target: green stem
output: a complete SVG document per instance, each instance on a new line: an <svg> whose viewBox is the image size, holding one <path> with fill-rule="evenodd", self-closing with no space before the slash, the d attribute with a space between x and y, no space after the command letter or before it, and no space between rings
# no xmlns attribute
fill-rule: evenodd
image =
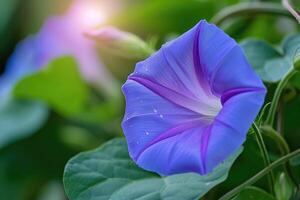
<svg viewBox="0 0 300 200"><path fill-rule="evenodd" d="M228 7L224 9L212 18L211 22L217 25L220 25L225 21L230 18L238 16L254 16L260 14L266 14L284 16L288 17L292 17L292 15L279 4L275 3L260 2L257 2L253 3L243 3L231 6Z"/></svg>
<svg viewBox="0 0 300 200"><path fill-rule="evenodd" d="M284 156L290 153L290 149L284 138L282 137L280 133L279 133L271 127L269 126L262 126L261 129L265 135L269 137L276 142L279 148L281 155ZM296 187L298 187L298 183L296 179L294 177L292 172L291 167L289 163L286 163L284 167L285 170L287 175L288 175L293 182Z"/></svg>
<svg viewBox="0 0 300 200"><path fill-rule="evenodd" d="M270 126L266 125L265 125L261 127L261 129L265 135L269 137L274 141L276 142L279 148L281 155L285 155L289 153L290 153L290 149L284 138L275 130Z"/></svg>
<svg viewBox="0 0 300 200"><path fill-rule="evenodd" d="M270 108L265 124L268 125L273 126L276 113L277 108L278 106L279 100L281 96L283 90L287 84L290 79L298 72L292 68L284 77L280 82L277 87L272 101L271 104Z"/></svg>
<svg viewBox="0 0 300 200"><path fill-rule="evenodd" d="M279 133L283 134L283 121L284 105L284 99L279 101L277 110L278 110L276 119L277 117L276 123L277 127L276 125L276 129Z"/></svg>
<svg viewBox="0 0 300 200"><path fill-rule="evenodd" d="M263 119L267 110L268 110L271 104L271 102L267 102L269 103L265 103L267 104L262 108L260 116L259 116L257 121L259 126L261 126L263 122Z"/></svg>
<svg viewBox="0 0 300 200"><path fill-rule="evenodd" d="M297 150L282 157L274 162L264 169L262 170L254 176L243 183L227 193L218 200L229 200L243 190L244 188L253 184L261 178L267 174L272 170L281 165L285 163L291 159L300 155L300 149Z"/></svg>
<svg viewBox="0 0 300 200"><path fill-rule="evenodd" d="M253 123L252 127L254 131L258 145L264 161L264 163L266 167L270 165L270 160L267 149L265 144L261 133L259 129L255 123ZM270 191L273 195L274 193L273 186L275 182L275 177L273 172L271 169L269 176L268 175L268 180Z"/></svg>

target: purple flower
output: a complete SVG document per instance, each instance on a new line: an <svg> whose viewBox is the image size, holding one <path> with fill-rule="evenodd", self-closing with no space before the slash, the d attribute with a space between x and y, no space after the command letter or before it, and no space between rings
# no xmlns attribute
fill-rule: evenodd
<svg viewBox="0 0 300 200"><path fill-rule="evenodd" d="M215 167L233 154L242 144L245 140L247 132L258 113L264 101L266 90L262 82L248 63L241 48L235 41L214 25L209 24L205 21L201 21L195 27L178 38L166 44L156 53L149 58L137 64L135 71L128 79L122 88L126 98L126 111L122 125L127 140L130 155L135 162L144 169L156 172L162 175L168 175L177 173L194 172L204 175L212 171Z"/></svg>
<svg viewBox="0 0 300 200"><path fill-rule="evenodd" d="M34 46L35 46L34 38L30 37L18 44L15 51L11 56L8 61L6 65L5 73L1 76L0 77L0 97L10 92L11 88L14 84L17 81L25 75L32 72L36 71L36 65L34 57L35 57L35 50Z"/></svg>
<svg viewBox="0 0 300 200"><path fill-rule="evenodd" d="M79 0L75 0L74 3L64 15L60 16L54 16L49 18L42 27L40 31L36 35L22 41L17 47L7 64L4 76L0 77L0 95L9 92L14 83L25 75L34 71L46 65L53 59L63 56L69 55L75 57L79 65L79 68L84 79L93 85L102 89L111 94L116 92L117 87L116 82L109 72L105 68L99 58L94 42L85 37L83 33L102 21L105 16L98 13L102 13L95 4L96 1Z"/></svg>

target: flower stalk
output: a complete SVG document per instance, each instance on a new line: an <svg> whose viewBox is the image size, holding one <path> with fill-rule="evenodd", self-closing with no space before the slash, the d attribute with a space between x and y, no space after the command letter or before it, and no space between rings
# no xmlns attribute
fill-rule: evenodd
<svg viewBox="0 0 300 200"><path fill-rule="evenodd" d="M255 16L259 14L277 15L279 16L292 17L292 15L285 9L279 4L275 3L260 2L257 2L253 3L243 3L231 6L224 9L212 18L211 22L217 25L220 25L228 19L239 16Z"/></svg>
<svg viewBox="0 0 300 200"><path fill-rule="evenodd" d="M228 200L235 196L240 192L246 187L251 185L258 181L258 180L267 174L272 170L281 165L287 162L291 159L300 155L300 149L297 149L297 150L282 157L271 164L267 167L262 170L254 176L243 183L227 193L218 200Z"/></svg>
<svg viewBox="0 0 300 200"><path fill-rule="evenodd" d="M276 89L273 99L271 103L270 109L268 114L267 117L265 124L268 125L273 126L274 124L275 117L277 108L279 103L280 98L283 91L288 82L297 72L294 68L291 68L281 81L279 83Z"/></svg>
<svg viewBox="0 0 300 200"><path fill-rule="evenodd" d="M260 151L263 158L264 163L266 167L270 165L270 160L267 149L265 144L260 130L254 122L252 126L252 127L254 131L255 135ZM271 193L273 194L274 193L273 186L275 182L275 177L273 171L271 170L268 177L269 188Z"/></svg>
<svg viewBox="0 0 300 200"><path fill-rule="evenodd" d="M267 136L277 143L278 147L280 151L281 155L285 155L289 153L290 153L290 149L284 138L275 130L270 126L266 125L265 125L261 127L262 132Z"/></svg>
<svg viewBox="0 0 300 200"><path fill-rule="evenodd" d="M290 149L284 138L282 137L280 133L279 133L271 127L269 126L262 126L261 129L265 135L269 137L276 142L279 148L281 155L284 156L290 153ZM290 178L293 182L296 187L298 186L297 180L294 177L292 172L291 167L289 163L285 163L284 169L286 172L286 173Z"/></svg>

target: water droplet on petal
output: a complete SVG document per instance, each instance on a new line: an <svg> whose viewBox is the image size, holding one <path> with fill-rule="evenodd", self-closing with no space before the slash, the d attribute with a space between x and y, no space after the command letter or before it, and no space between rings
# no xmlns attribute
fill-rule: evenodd
<svg viewBox="0 0 300 200"><path fill-rule="evenodd" d="M153 112L156 113L158 112L157 109L153 109Z"/></svg>
<svg viewBox="0 0 300 200"><path fill-rule="evenodd" d="M165 117L161 114L158 116L161 118Z"/></svg>
<svg viewBox="0 0 300 200"><path fill-rule="evenodd" d="M147 135L151 134L149 132L145 131L145 134Z"/></svg>

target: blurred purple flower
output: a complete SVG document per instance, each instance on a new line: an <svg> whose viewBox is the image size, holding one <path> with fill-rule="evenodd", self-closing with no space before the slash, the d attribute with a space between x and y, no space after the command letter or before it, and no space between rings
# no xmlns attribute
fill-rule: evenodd
<svg viewBox="0 0 300 200"><path fill-rule="evenodd" d="M87 0L76 0L65 15L50 17L45 23L39 32L34 36L24 40L17 47L7 64L5 73L0 79L0 94L2 93L9 92L13 84L19 79L25 75L34 71L46 65L51 60L61 56L68 55L74 56L79 64L79 66L82 76L90 83L102 89L111 94L115 92L117 87L116 82L109 72L105 68L98 57L94 42L85 37L83 33L87 30L92 28L103 20L105 15L101 15L101 11L96 7L94 5L95 1Z"/></svg>
<svg viewBox="0 0 300 200"><path fill-rule="evenodd" d="M94 38L100 42L104 42L109 43L112 41L120 41L125 40L133 34L126 32L125 32L116 28L111 26L107 26L99 29L89 31L85 33L88 37Z"/></svg>
<svg viewBox="0 0 300 200"><path fill-rule="evenodd" d="M137 64L135 71L128 79L122 88L126 98L126 111L122 125L128 144L130 155L138 165L147 170L153 171L163 175L188 172L195 172L203 175L209 173L218 165L240 148L246 137L247 132L258 113L264 101L266 90L262 82L249 65L239 45L221 30L205 21L202 21L192 29L173 41L166 44L156 53L149 58Z"/></svg>

